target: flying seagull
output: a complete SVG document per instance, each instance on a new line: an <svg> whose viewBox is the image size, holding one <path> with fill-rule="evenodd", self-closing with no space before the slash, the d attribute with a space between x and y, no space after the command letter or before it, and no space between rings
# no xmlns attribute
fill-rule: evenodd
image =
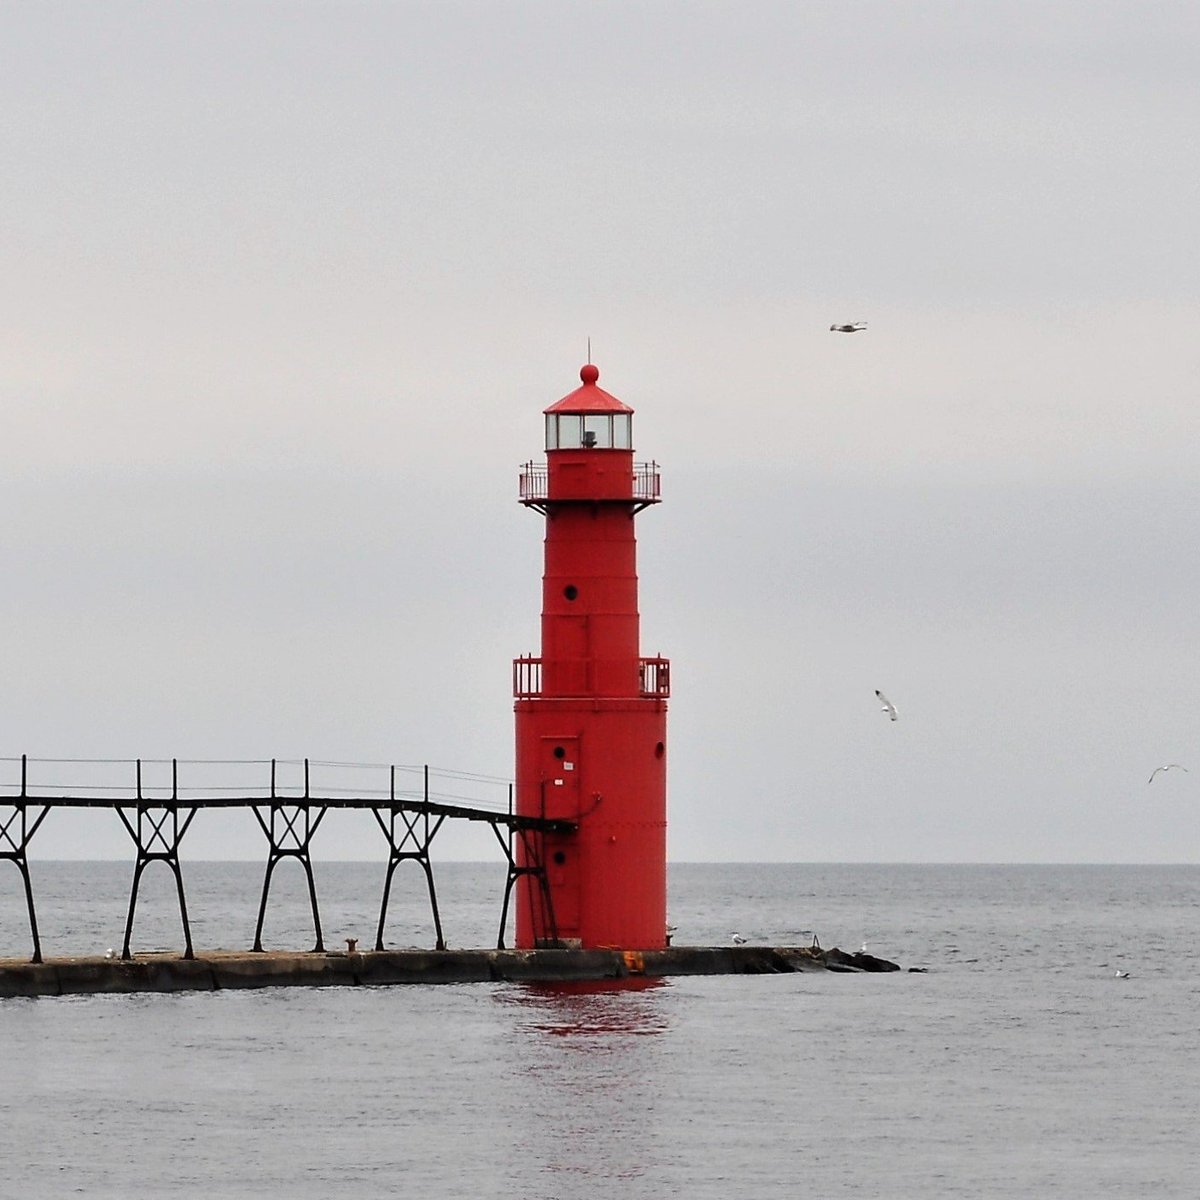
<svg viewBox="0 0 1200 1200"><path fill-rule="evenodd" d="M1180 764L1174 763L1171 763L1154 768L1148 780L1148 783L1152 782L1158 773L1167 771L1171 769L1180 769L1186 772L1188 769Z"/></svg>
<svg viewBox="0 0 1200 1200"><path fill-rule="evenodd" d="M898 712L896 708L880 690L876 689L875 694L881 703L881 711L887 713L892 721L898 720Z"/></svg>
<svg viewBox="0 0 1200 1200"><path fill-rule="evenodd" d="M1115 973L1115 978L1129 978L1131 974L1127 971L1122 971L1118 969Z"/></svg>
<svg viewBox="0 0 1200 1200"><path fill-rule="evenodd" d="M866 322L853 322L855 323L836 324L830 325L830 331L846 333L851 333L865 331L866 327Z"/></svg>

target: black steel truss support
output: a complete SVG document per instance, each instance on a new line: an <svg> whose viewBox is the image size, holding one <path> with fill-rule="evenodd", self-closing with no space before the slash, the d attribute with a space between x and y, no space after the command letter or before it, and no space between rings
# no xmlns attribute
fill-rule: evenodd
<svg viewBox="0 0 1200 1200"><path fill-rule="evenodd" d="M175 877L185 940L185 959L192 959L194 955L179 856L180 844L195 814L195 808L180 808L178 804L178 781L177 760L172 760L172 796L170 806L145 800L142 793L141 760L137 760L137 800L133 820L122 806L115 809L135 844L137 852L122 952L123 960L131 959L131 940L140 882L143 873L151 862L162 861L169 867Z"/></svg>
<svg viewBox="0 0 1200 1200"><path fill-rule="evenodd" d="M501 829L500 823L493 823L491 827L507 858L508 868L497 942L497 949L505 949L504 937L511 895L519 880L525 877L531 881L530 886L538 887L542 901L541 909L544 919L540 934L535 930L535 941L551 945L557 944L559 939L549 881L543 857L543 839L540 831L526 827ZM518 856L515 843L519 839L522 853ZM536 913L539 909L535 904L530 910Z"/></svg>
<svg viewBox="0 0 1200 1200"><path fill-rule="evenodd" d="M324 952L324 947L317 895L311 860L311 841L327 810L324 806L313 807L310 803L309 774L309 759L304 759L304 796L301 802L281 800L276 794L276 759L271 763L271 799L267 819L258 805L252 806L252 810L270 845L253 949L262 952L262 934L272 874L279 862L286 858L296 858L304 869L308 885L315 932L314 952Z"/></svg>
<svg viewBox="0 0 1200 1200"><path fill-rule="evenodd" d="M19 797L0 802L0 860L13 861L21 875L24 883L33 949L32 962L42 963L41 947L27 853L29 843L49 811L48 806L29 803L27 795L27 757L22 755L21 792ZM41 810L30 821L30 808Z"/></svg>
<svg viewBox="0 0 1200 1200"><path fill-rule="evenodd" d="M390 806L386 809L372 809L376 820L389 843L390 852L383 890L375 948L381 952L384 948L383 938L393 875L400 864L406 861L415 862L425 873L435 930L437 951L446 949L441 922L430 855L430 845L445 820L445 814L437 815L435 820L428 809L410 812L402 808ZM424 799L428 804L429 792L428 765L424 769ZM390 798L395 801L395 766L390 773ZM397 817L405 827L398 837Z"/></svg>

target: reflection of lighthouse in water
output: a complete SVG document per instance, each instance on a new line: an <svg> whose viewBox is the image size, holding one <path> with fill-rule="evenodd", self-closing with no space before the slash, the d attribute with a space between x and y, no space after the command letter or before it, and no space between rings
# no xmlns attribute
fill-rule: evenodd
<svg viewBox="0 0 1200 1200"><path fill-rule="evenodd" d="M544 835L538 847L549 885L545 893L526 874L518 891L516 944L527 949L556 937L570 946L660 949L666 940L666 700L669 693L669 664L665 659L640 656L634 515L660 498L656 464L633 464L632 409L597 386L599 370L589 363L579 372L583 385L546 410L546 465L528 464L522 473L520 502L545 514L546 526L540 656L514 661L516 732L516 807L518 814L576 821L576 833Z"/></svg>

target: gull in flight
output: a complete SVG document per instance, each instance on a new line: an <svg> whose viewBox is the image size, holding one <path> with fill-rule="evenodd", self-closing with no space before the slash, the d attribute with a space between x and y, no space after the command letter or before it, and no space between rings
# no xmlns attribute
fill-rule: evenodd
<svg viewBox="0 0 1200 1200"><path fill-rule="evenodd" d="M739 946L745 944L747 939L736 931L731 934L731 939L734 945L738 945Z"/></svg>
<svg viewBox="0 0 1200 1200"><path fill-rule="evenodd" d="M1131 977L1129 971L1122 971L1118 969L1115 973L1115 978L1120 978L1122 979Z"/></svg>
<svg viewBox="0 0 1200 1200"><path fill-rule="evenodd" d="M1174 763L1169 763L1155 768L1148 779L1148 783L1152 782L1158 773L1167 771L1171 769L1180 769L1186 772L1188 769L1180 764Z"/></svg>
<svg viewBox="0 0 1200 1200"><path fill-rule="evenodd" d="M866 327L866 322L853 322L855 323L836 324L830 325L830 331L846 333L851 333L865 331Z"/></svg>
<svg viewBox="0 0 1200 1200"><path fill-rule="evenodd" d="M892 721L898 720L898 712L896 708L880 690L876 689L875 693L881 704L881 711L887 713Z"/></svg>

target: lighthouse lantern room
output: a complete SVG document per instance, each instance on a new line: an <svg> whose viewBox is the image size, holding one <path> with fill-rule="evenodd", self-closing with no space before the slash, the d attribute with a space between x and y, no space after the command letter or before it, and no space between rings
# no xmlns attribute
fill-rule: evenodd
<svg viewBox="0 0 1200 1200"><path fill-rule="evenodd" d="M517 896L517 946L525 948L554 944L588 948L655 949L666 944L666 715L670 684L668 660L641 655L636 566L635 514L660 500L657 464L633 462L632 409L598 386L599 371L589 362L580 372L581 386L545 410L546 463L527 463L520 477L520 502L546 516L540 655L515 659L516 813L572 822L574 832L542 833L523 839L517 850L523 873Z"/></svg>

